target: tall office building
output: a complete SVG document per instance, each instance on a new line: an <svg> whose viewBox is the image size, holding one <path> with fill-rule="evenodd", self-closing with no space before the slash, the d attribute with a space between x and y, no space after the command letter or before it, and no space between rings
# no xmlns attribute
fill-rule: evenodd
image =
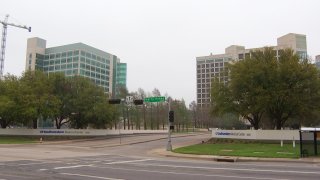
<svg viewBox="0 0 320 180"><path fill-rule="evenodd" d="M29 38L27 43L26 64L25 69L32 71L37 69L43 71L47 73L58 72L63 72L67 76L75 76L77 75L89 78L92 81L99 86L103 87L105 92L109 93L111 95L115 93L117 82L121 80L122 84L126 85L126 69L125 70L121 69L125 72L120 73L117 68L112 68L118 66L118 64L126 64L124 63L120 63L120 59L116 56L111 54L87 45L82 43L77 43L54 47L46 48L46 40L36 37L32 38ZM118 80L117 74L121 74L120 80Z"/></svg>
<svg viewBox="0 0 320 180"><path fill-rule="evenodd" d="M197 76L197 104L201 107L210 107L210 99L211 83L213 78L215 78L221 82L228 82L228 73L222 73L227 71L227 64L232 61L243 60L245 57L250 56L251 51L260 49L262 48L255 48L247 49L246 50L244 46L232 45L225 49L225 54L212 54L205 56L197 57L196 60L197 68L196 66ZM307 58L307 49L306 36L299 34L289 33L289 34L282 36L277 39L277 46L271 46L276 52L276 56L279 57L279 51L283 49L290 48L302 58Z"/></svg>
<svg viewBox="0 0 320 180"><path fill-rule="evenodd" d="M318 69L320 69L320 55L317 55L315 58L315 64Z"/></svg>

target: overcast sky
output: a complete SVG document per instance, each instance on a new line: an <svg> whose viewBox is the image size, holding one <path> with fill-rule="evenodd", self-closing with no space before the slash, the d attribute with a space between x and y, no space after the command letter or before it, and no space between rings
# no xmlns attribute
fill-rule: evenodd
<svg viewBox="0 0 320 180"><path fill-rule="evenodd" d="M307 35L308 54L313 58L320 53L320 14L319 10L320 0L184 0L1 0L0 9L0 18L4 20L5 14L10 14L9 22L20 24L25 24L32 27L32 33L20 28L8 27L6 55L4 72L19 75L24 71L27 38L34 37L39 37L47 40L47 47L51 47L73 43L81 42L118 56L128 66L127 85L130 92L140 88L150 92L156 87L163 94L167 93L177 99L185 99L187 105L196 98L196 57L208 55L211 53L222 54L227 46L235 44L242 45L247 48L260 47L268 45L276 45L276 38L291 32Z"/></svg>

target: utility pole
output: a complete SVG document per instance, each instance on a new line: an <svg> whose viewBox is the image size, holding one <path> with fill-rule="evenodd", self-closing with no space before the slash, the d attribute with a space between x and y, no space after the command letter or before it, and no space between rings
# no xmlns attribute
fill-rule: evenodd
<svg viewBox="0 0 320 180"><path fill-rule="evenodd" d="M26 25L17 25L12 23L8 23L9 14L8 16L7 14L4 20L5 21L1 21L0 19L0 22L3 26L2 37L1 41L1 45L0 62L0 81L3 77L4 65L5 55L6 41L7 31L7 27L10 26L26 29L30 32L31 32L31 27L27 27Z"/></svg>

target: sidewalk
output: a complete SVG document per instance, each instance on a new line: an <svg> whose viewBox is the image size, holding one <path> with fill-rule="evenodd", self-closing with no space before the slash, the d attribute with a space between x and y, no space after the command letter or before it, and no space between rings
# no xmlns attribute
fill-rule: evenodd
<svg viewBox="0 0 320 180"><path fill-rule="evenodd" d="M304 163L320 163L320 158L318 157L312 157L295 159L283 158L267 158L247 157L243 157L225 156L205 155L204 155L182 154L169 151L167 151L163 148L164 149L156 149L150 152L161 156L170 157L182 158L195 159L213 161L234 162L285 162Z"/></svg>

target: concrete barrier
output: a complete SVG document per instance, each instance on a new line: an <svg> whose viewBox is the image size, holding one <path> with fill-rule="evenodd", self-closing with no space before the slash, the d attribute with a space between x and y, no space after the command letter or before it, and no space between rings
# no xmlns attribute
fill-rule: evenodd
<svg viewBox="0 0 320 180"><path fill-rule="evenodd" d="M0 135L12 135L41 136L41 135L48 136L105 136L109 135L130 134L142 134L159 133L159 134L163 133L167 133L167 130L115 130L105 130L85 129L0 129Z"/></svg>

